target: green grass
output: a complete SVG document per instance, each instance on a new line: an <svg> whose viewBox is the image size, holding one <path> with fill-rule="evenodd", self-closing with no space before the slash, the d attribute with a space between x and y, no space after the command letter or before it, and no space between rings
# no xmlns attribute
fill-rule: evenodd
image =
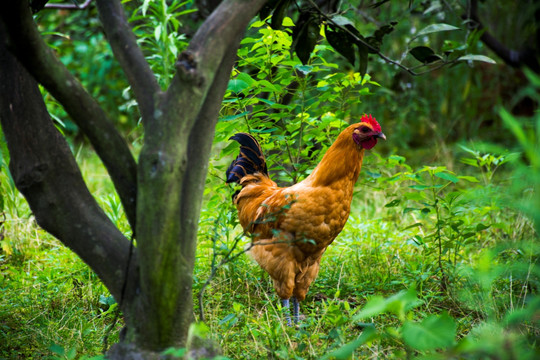
<svg viewBox="0 0 540 360"><path fill-rule="evenodd" d="M537 320L525 318L527 306L538 298L538 239L529 220L514 210L486 200L476 192L489 187L475 184L456 185L456 189L470 188L454 218L464 220L464 226L490 225L468 238L459 249L447 248L442 258L449 281L447 292L442 291L436 242L427 236L436 228L434 213L410 212L403 214L406 204L386 206L409 191L407 183L377 182L364 174L359 184L350 218L344 230L323 256L320 273L300 308L305 318L297 328L287 326L270 278L244 254L218 269L203 298L203 308L208 336L220 345L225 356L234 359L250 354L250 358L313 359L334 352L335 358L347 358L346 344L355 341L370 328L375 328L377 336L356 349L352 355L354 359L402 358L425 353L416 351L401 330L405 323L412 329L424 319L436 314L448 313L455 322L457 347L451 345L444 356L466 352L470 358L485 358L486 354L501 354L501 359L514 354L515 358L534 358L536 339L540 334ZM115 317L109 293L92 271L68 249L38 227L24 200L15 192L9 194L10 180L3 172L0 183L6 196L5 219L1 227L0 278L0 358L82 358L101 354L105 335ZM218 261L232 248L240 233L230 201L230 192L219 178L221 165L215 163L208 177L207 194L201 218L194 288L195 304L199 292L209 276L214 252ZM112 219L127 234L126 221L103 168L91 152L81 149L76 156L93 193ZM361 311L373 305L373 296L389 297L413 287L419 302L404 293L388 303L384 309L365 317ZM388 178L405 167L384 167L385 159L371 156L365 169L382 169L383 178ZM111 333L109 344L115 342L122 324L120 320ZM445 237L451 238L453 231L448 226L442 231ZM426 241L421 245L413 240L414 235L422 236ZM239 252L248 239L243 237L234 254ZM407 227L420 221L423 226ZM195 317L200 310L196 304Z"/></svg>
<svg viewBox="0 0 540 360"><path fill-rule="evenodd" d="M108 326L112 323L113 315L110 311L110 294L97 277L78 257L51 235L40 229L31 213L27 204L21 195L12 191L11 181L4 172L0 174L0 183L9 201L4 213L6 219L0 227L1 250L0 255L0 288L2 292L2 300L0 304L0 358L12 359L60 357L69 358L83 354L100 354L103 346L103 338ZM82 156L79 152L78 160L82 167L84 175L94 193L101 201L104 208L108 208L112 186L103 168L96 159L87 153ZM111 333L110 342L118 341L119 324ZM109 209L110 215L115 213Z"/></svg>

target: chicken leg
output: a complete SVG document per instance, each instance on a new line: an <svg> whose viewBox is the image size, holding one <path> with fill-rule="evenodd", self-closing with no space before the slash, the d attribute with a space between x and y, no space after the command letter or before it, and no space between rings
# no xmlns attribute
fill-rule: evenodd
<svg viewBox="0 0 540 360"><path fill-rule="evenodd" d="M299 302L296 297L292 296L293 308L293 318L294 324L298 324L299 322ZM286 314L287 324L288 326L292 326L291 318L290 313L290 304L289 299L282 299L282 307L286 309L287 315Z"/></svg>

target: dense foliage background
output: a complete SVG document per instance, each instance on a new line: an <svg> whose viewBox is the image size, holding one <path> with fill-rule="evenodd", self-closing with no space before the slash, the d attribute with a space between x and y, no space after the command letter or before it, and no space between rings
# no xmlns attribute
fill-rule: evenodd
<svg viewBox="0 0 540 360"><path fill-rule="evenodd" d="M342 6L343 14L363 34L371 34L384 25L397 22L392 33L386 35L380 51L410 69L429 72L417 77L370 54L366 75L328 44L322 27L312 56L304 65L291 50L294 18L284 16L281 30L273 29L265 21L255 19L243 40L217 125L199 231L198 257L195 272L196 318L205 320L191 329L216 341L227 358L331 358L413 358L531 359L539 357L537 342L540 332L539 257L540 201L540 118L538 112L540 77L532 71L511 68L486 49L476 33L463 24L461 2L432 1L403 4L382 2L374 9L361 0ZM297 329L286 326L269 278L241 251L245 243L230 197L235 190L224 182L225 169L238 148L227 139L238 131L251 132L262 142L272 178L285 187L302 179L313 169L340 130L366 112L378 119L388 139L366 157L347 226L322 259L321 271L301 309L305 318ZM28 206L16 189L8 171L9 156L3 138L0 142L0 289L0 358L73 358L97 356L116 336L122 325L115 320L116 303L93 272L76 256L37 226ZM137 154L143 135L136 104L104 37L94 7L76 11L44 10L36 15L49 44L57 49L63 60L123 130ZM174 72L174 60L187 44L200 17L193 2L125 2L140 41L161 85L166 87ZM98 158L54 99L43 92L58 129L67 136L93 194L111 218L127 234L129 228L119 200ZM513 2L502 2L501 7L482 6L482 16L502 42L519 48L534 38L533 11L525 11ZM442 59L424 66L408 50L423 45L450 59L457 54L478 56L437 69ZM440 27L432 32L420 32L432 24L451 24L455 29ZM496 59L495 65L478 54Z"/></svg>

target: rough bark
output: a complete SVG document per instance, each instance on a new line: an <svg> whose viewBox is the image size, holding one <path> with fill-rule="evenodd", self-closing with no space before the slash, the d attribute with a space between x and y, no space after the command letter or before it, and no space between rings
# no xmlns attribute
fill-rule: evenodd
<svg viewBox="0 0 540 360"><path fill-rule="evenodd" d="M158 83L154 74L151 70L141 50L137 44L136 39L126 18L120 0L97 0L96 2L102 23L110 45L116 58L120 64L136 97L144 123L153 118L155 98L160 91Z"/></svg>
<svg viewBox="0 0 540 360"><path fill-rule="evenodd" d="M136 192L136 163L125 141L101 107L86 91L81 84L67 69L44 42L34 22L27 1L8 1L3 7L0 13L0 19L5 25L7 43L9 48L31 75L51 93L63 106L66 111L90 141L106 167L112 179L123 205L128 220L133 227L135 226Z"/></svg>
<svg viewBox="0 0 540 360"><path fill-rule="evenodd" d="M36 82L4 46L5 35L0 25L0 119L10 154L10 170L17 187L26 198L40 226L58 238L75 252L96 272L115 298L120 298L129 250L129 242L111 222L88 191L78 167L65 140L55 127L47 111ZM133 275L137 273L136 267L129 269ZM135 254L133 263L137 263ZM129 292L134 291L131 286Z"/></svg>
<svg viewBox="0 0 540 360"><path fill-rule="evenodd" d="M195 35L186 51L180 55L177 64L177 73L162 100L157 106L158 112L153 122L145 125L145 143L139 160L138 207L137 230L140 253L141 279L145 308L149 310L147 320L140 322L138 332L150 335L140 340L145 348L161 348L175 339L186 340L188 326L192 321L192 275L195 256L197 228L209 154L219 107L228 81L239 40L250 20L265 1L261 0L240 1L231 0L223 2L205 22ZM159 210L154 206L161 203Z"/></svg>
<svg viewBox="0 0 540 360"><path fill-rule="evenodd" d="M127 326L124 342L116 346L110 355L137 358L151 358L167 347L186 345L187 334L193 318L192 275L194 266L198 223L209 157L220 105L229 79L238 45L249 22L266 0L228 0L221 3L203 24L177 62L177 72L168 90L161 93L120 11L119 2L99 1L101 16L113 49L135 93L144 117L145 141L137 168L125 143L99 106L65 68L41 39L25 2L11 2L0 16L0 27L5 26L5 33L0 32L0 40L7 40L14 58L2 44L0 62L0 115L11 153L11 168L18 187L27 199L40 225L76 252L100 277L121 305ZM130 243L112 224L89 193L66 143L51 122L34 79L43 84L60 102L88 136L106 165L119 192L137 237L137 247L126 274Z"/></svg>

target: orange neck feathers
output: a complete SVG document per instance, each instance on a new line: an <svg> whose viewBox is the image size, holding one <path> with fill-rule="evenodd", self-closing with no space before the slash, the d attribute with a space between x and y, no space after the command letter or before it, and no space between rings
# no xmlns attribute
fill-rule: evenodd
<svg viewBox="0 0 540 360"><path fill-rule="evenodd" d="M345 181L351 182L354 187L360 172L364 154L364 149L360 149L354 141L352 136L355 126L353 125L345 129L338 137L331 147L327 151L320 162L306 180L311 182L315 186L328 186L336 182Z"/></svg>

